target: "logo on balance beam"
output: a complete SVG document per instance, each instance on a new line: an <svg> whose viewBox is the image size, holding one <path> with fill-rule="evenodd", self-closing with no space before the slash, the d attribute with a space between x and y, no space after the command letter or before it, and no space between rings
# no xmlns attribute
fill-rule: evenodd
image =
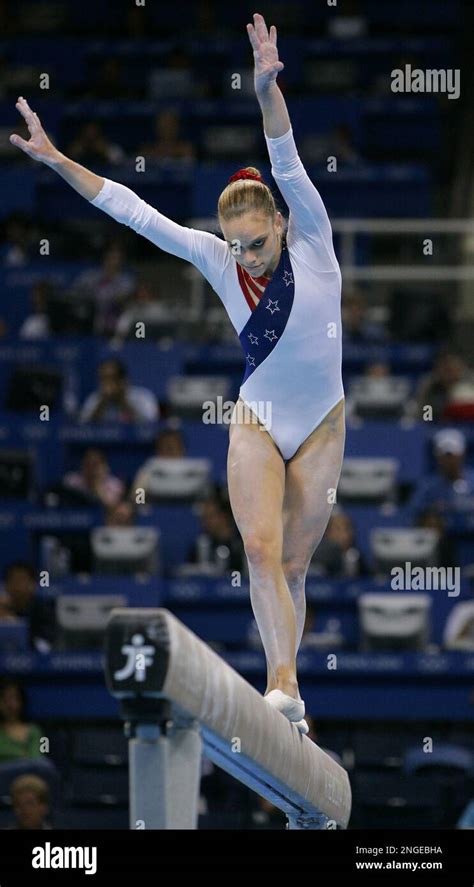
<svg viewBox="0 0 474 887"><path fill-rule="evenodd" d="M138 607L135 611L113 611L107 628L105 641L106 663L106 682L111 693L117 697L133 696L140 694L159 693L162 688L166 674L168 662L168 638L161 619L141 616Z"/></svg>

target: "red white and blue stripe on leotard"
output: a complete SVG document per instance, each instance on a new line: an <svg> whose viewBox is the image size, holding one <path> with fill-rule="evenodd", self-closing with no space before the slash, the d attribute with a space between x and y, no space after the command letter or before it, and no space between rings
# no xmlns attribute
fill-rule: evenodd
<svg viewBox="0 0 474 887"><path fill-rule="evenodd" d="M259 278L260 282L266 280L266 285L260 283L261 294L257 301L250 305L249 298L256 294L256 288L250 285L258 282L248 275L244 278L245 271L237 263L237 271L242 289L249 305L252 309L252 314L239 335L245 358L246 366L241 385L269 355L283 334L291 312L294 298L294 279L288 249L283 242L279 263L271 279Z"/></svg>

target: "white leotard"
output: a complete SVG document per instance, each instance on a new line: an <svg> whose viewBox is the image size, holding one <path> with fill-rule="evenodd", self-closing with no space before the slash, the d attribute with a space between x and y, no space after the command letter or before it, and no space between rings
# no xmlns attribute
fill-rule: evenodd
<svg viewBox="0 0 474 887"><path fill-rule="evenodd" d="M294 296L289 317L278 342L241 386L240 395L267 428L285 460L291 458L307 437L344 396L341 367L342 357L341 312L341 274L333 248L331 227L322 199L306 172L298 155L291 128L279 138L266 138L274 178L289 208L289 217L286 241L294 279ZM130 189L107 178L98 195L90 202L166 251L191 262L206 278L223 303L235 330L240 334L255 309L242 289L242 273L238 274L238 265L227 244L216 235L179 225L142 200ZM259 288L264 299L265 282L259 277Z"/></svg>

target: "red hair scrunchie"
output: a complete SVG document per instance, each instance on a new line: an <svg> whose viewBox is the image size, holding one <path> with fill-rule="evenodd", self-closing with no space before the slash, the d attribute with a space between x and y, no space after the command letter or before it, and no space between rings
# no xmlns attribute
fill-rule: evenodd
<svg viewBox="0 0 474 887"><path fill-rule="evenodd" d="M264 183L262 177L253 173L249 172L245 169L241 169L230 177L228 181L229 184L235 181L243 179L252 179Z"/></svg>

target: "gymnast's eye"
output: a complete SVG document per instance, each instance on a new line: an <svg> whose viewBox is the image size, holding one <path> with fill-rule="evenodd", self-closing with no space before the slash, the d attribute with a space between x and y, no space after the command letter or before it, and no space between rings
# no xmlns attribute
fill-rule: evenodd
<svg viewBox="0 0 474 887"><path fill-rule="evenodd" d="M259 248L264 245L265 241L265 239L261 239L261 240L256 241L251 245L254 247Z"/></svg>

